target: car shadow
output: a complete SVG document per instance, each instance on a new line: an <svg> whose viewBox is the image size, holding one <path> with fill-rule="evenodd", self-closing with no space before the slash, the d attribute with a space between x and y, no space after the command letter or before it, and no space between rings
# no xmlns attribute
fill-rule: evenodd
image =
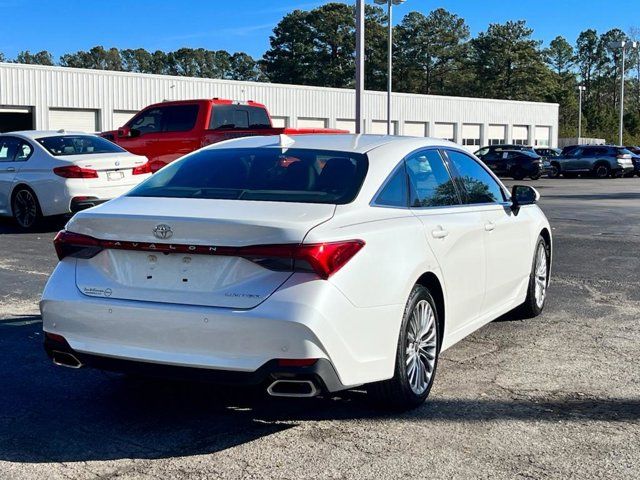
<svg viewBox="0 0 640 480"><path fill-rule="evenodd" d="M209 454L288 430L306 421L343 420L372 421L372 428L384 428L384 423L397 420L417 422L481 422L494 420L545 421L620 421L640 419L640 400L605 400L577 398L555 398L549 401L536 401L531 399L503 400L440 398L436 395L422 407L408 412L387 412L374 408L363 391L353 390L322 398L292 400L267 398L260 389L230 389L202 384L139 379L86 369L72 370L53 366L43 351L41 328L38 316L24 316L0 320L0 347L4 353L0 359L0 373L5 387L0 398L0 461L30 463L130 459L150 459Z"/></svg>
<svg viewBox="0 0 640 480"><path fill-rule="evenodd" d="M5 234L22 234L45 233L49 233L56 232L62 229L70 217L66 216L57 216L55 217L46 217L41 220L40 224L33 228L34 229L25 230L21 228L10 218L0 218L0 235Z"/></svg>

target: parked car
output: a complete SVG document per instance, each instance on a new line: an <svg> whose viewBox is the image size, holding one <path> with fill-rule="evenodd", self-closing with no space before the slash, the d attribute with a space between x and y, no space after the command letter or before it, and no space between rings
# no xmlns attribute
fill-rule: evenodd
<svg viewBox="0 0 640 480"><path fill-rule="evenodd" d="M269 395L307 397L364 385L372 396L385 404L406 408L420 405L430 393L440 353L482 326L518 306L524 316L536 316L544 309L552 255L551 227L536 203L540 195L530 186L515 186L511 193L481 162L451 142L435 139L362 135L311 135L294 137L251 137L212 145L172 163L123 197L75 215L53 242L60 260L46 286L40 304L45 334L45 349L56 364L76 368L88 365L102 369L186 378L201 377L215 382L264 385Z"/></svg>
<svg viewBox="0 0 640 480"><path fill-rule="evenodd" d="M534 147L534 152L540 156L545 160L549 160L552 158L558 157L562 155L562 150L558 148L544 147Z"/></svg>
<svg viewBox="0 0 640 480"><path fill-rule="evenodd" d="M550 168L550 164L544 160L529 147L524 147L520 149L511 149L506 146L495 146L495 148L487 147L475 153L496 175L504 177L511 177L518 180L528 177L534 180L539 179L544 172L546 168Z"/></svg>
<svg viewBox="0 0 640 480"><path fill-rule="evenodd" d="M568 154L564 154L551 160L552 172L550 176L555 177L562 175L567 177L582 174L590 174L600 178L604 178L620 176L634 171L631 152L623 147L604 145L586 145L570 150Z"/></svg>
<svg viewBox="0 0 640 480"><path fill-rule="evenodd" d="M636 175L640 178L640 147L636 146L629 146L625 148L631 152L632 156L632 161L634 165L634 171L626 175L628 176L632 176Z"/></svg>
<svg viewBox="0 0 640 480"><path fill-rule="evenodd" d="M0 135L0 215L13 217L20 227L26 229L34 227L42 217L72 213L99 204L122 194L150 175L150 168L145 157L134 155L101 137L78 132L52 131L22 131Z"/></svg>
<svg viewBox="0 0 640 480"><path fill-rule="evenodd" d="M167 164L184 155L210 144L240 137L262 135L291 135L321 133L349 133L344 130L317 128L296 129L292 128L274 128L269 114L265 106L254 101L242 102L216 98L206 100L168 101L148 106L132 118L127 124L116 131L105 132L101 135L133 153L146 156L151 163L153 173Z"/></svg>

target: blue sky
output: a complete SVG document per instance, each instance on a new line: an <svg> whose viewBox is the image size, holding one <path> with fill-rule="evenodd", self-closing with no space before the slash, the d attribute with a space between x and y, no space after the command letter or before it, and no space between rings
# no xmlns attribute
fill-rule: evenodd
<svg viewBox="0 0 640 480"><path fill-rule="evenodd" d="M0 0L0 17L2 21L2 32L0 36L0 51L13 58L20 50L37 51L47 49L57 58L61 54L98 45L107 47L173 50L182 47L198 47L246 52L254 56L261 56L267 48L271 31L284 14L296 8L309 9L327 2L319 0L180 0L130 1L64 0L60 2L45 0ZM633 26L640 27L640 0L408 0L405 4L396 8L395 19L414 9L427 13L434 8L443 7L465 18L474 34L487 28L488 24L513 19L525 19L534 30L535 38L548 42L557 35L563 35L572 43L581 30L592 27L601 32L617 27L626 31Z"/></svg>

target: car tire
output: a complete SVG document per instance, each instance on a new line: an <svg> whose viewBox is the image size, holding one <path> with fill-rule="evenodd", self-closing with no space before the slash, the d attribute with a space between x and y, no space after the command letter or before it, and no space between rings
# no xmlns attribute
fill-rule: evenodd
<svg viewBox="0 0 640 480"><path fill-rule="evenodd" d="M609 178L611 175L611 168L607 165L602 163L597 165L596 165L594 169L594 173L595 177L600 179Z"/></svg>
<svg viewBox="0 0 640 480"><path fill-rule="evenodd" d="M11 204L13 219L20 228L24 230L30 230L39 225L42 219L42 214L36 194L29 188L25 186L20 186L12 194Z"/></svg>
<svg viewBox="0 0 640 480"><path fill-rule="evenodd" d="M414 408L422 404L428 396L434 381L437 365L440 346L440 338L437 308L435 302L427 288L417 284L412 290L405 308L401 325L397 346L394 372L394 376L388 380L367 385L367 392L375 404L386 409L403 410ZM417 339L416 334L420 335Z"/></svg>
<svg viewBox="0 0 640 480"><path fill-rule="evenodd" d="M541 178L541 174L538 174L530 176L530 179L536 181L534 180L539 180Z"/></svg>
<svg viewBox="0 0 640 480"><path fill-rule="evenodd" d="M532 318L541 314L544 308L546 300L546 294L549 281L549 268L550 264L549 259L550 256L549 247L543 237L539 236L534 253L528 287L526 300L520 307L520 312L524 318Z"/></svg>
<svg viewBox="0 0 640 480"><path fill-rule="evenodd" d="M549 178L559 178L561 174L561 172L560 165L556 162L552 162L551 165L551 170L548 174Z"/></svg>

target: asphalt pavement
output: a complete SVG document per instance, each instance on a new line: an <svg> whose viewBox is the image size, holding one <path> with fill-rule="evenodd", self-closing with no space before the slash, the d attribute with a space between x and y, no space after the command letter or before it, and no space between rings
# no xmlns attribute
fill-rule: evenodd
<svg viewBox="0 0 640 480"><path fill-rule="evenodd" d="M38 297L56 262L51 239L63 223L55 220L37 233L20 233L7 221L0 221L0 377L3 381L0 399L0 479L139 478L185 479L198 478L260 479L269 478L460 478L512 479L517 478L597 478L638 479L640 466L640 178L626 179L546 179L528 182L541 190L541 206L552 223L555 244L554 265L546 310L541 317L525 321L511 314L491 323L444 353L429 401L419 409L401 414L384 413L371 408L363 391L352 391L330 398L291 400L270 399L253 390L227 390L206 385L146 381L84 369L76 371L52 366L42 350L41 322L37 308Z"/></svg>

